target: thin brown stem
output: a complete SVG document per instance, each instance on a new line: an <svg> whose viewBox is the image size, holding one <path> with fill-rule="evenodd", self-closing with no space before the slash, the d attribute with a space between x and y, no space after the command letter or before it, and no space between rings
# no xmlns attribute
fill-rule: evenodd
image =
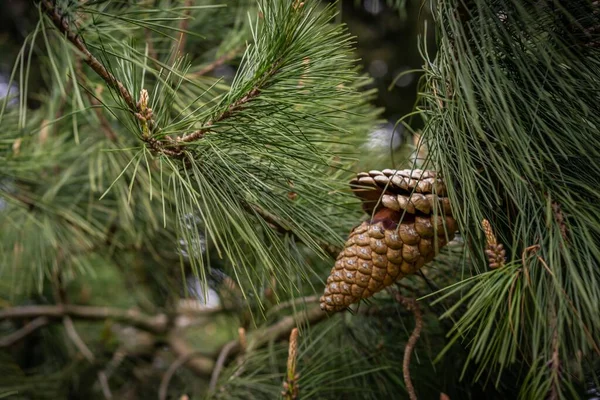
<svg viewBox="0 0 600 400"><path fill-rule="evenodd" d="M168 343L171 350L180 358L185 359L185 365L198 376L206 377L210 376L214 368L215 363L213 359L205 355L199 354L183 337L182 331L176 330L169 333Z"/></svg>
<svg viewBox="0 0 600 400"><path fill-rule="evenodd" d="M152 40L152 33L150 29L146 28L144 32L145 34L145 38L146 44L148 47L148 54L151 59L155 61L158 61L158 53L157 53Z"/></svg>
<svg viewBox="0 0 600 400"><path fill-rule="evenodd" d="M111 87L115 89L131 111L137 111L137 107L131 94L119 80L111 73L104 66L89 50L79 35L72 31L68 23L67 19L62 16L53 3L49 0L42 0L41 3L46 13L55 25L78 50L82 53L84 61Z"/></svg>
<svg viewBox="0 0 600 400"><path fill-rule="evenodd" d="M101 389L105 399L109 400L113 398L112 393L109 386L107 374L103 371L99 371L97 375L98 375L98 380L100 384Z"/></svg>
<svg viewBox="0 0 600 400"><path fill-rule="evenodd" d="M192 142L201 138L210 130L213 125L230 117L236 112L241 110L246 103L258 96L260 89L256 86L240 99L229 105L229 107L219 115L206 123L204 127L198 130L183 136L177 137L176 141L181 143Z"/></svg>
<svg viewBox="0 0 600 400"><path fill-rule="evenodd" d="M423 326L422 312L417 302L414 298L408 298L401 295L400 293L396 292L395 297L396 301L402 304L406 308L413 313L415 320L415 326L405 346L403 362L403 375L406 387L410 400L417 400L417 398L410 374L410 365L412 354L419 339Z"/></svg>
<svg viewBox="0 0 600 400"><path fill-rule="evenodd" d="M209 387L209 392L213 392L216 388L220 374L223 368L228 356L231 351L239 342L232 341L223 346L220 352L211 376Z"/></svg>
<svg viewBox="0 0 600 400"><path fill-rule="evenodd" d="M256 85L256 86L238 100L229 105L227 109L213 119L208 121L203 128L196 131L176 138L177 142L183 143L188 142L192 142L203 137L205 133L209 131L213 125L230 117L235 113L243 109L245 104L255 98L260 94L261 88L269 78L276 74L280 66L281 60L277 60L270 68Z"/></svg>
<svg viewBox="0 0 600 400"><path fill-rule="evenodd" d="M93 363L95 359L94 355L85 343L77 332L74 326L72 319L68 315L63 317L63 323L67 336L71 341L80 353L85 357L88 362Z"/></svg>
<svg viewBox="0 0 600 400"><path fill-rule="evenodd" d="M187 36L186 32L188 29L190 18L190 11L189 7L192 7L193 1L191 0L185 0L184 5L185 9L183 18L180 20L179 27L180 35L180 39L178 43L177 50L173 54L173 58L177 57L184 52Z"/></svg>
<svg viewBox="0 0 600 400"><path fill-rule="evenodd" d="M196 357L202 357L201 353L197 351L193 351L186 353L179 356L176 361L171 364L162 379L159 388L159 400L166 400L168 393L168 388L171 380L176 371L185 364L188 363Z"/></svg>
<svg viewBox="0 0 600 400"><path fill-rule="evenodd" d="M275 324L259 329L247 334L248 346L242 346L239 340L233 340L224 345L219 354L223 356L223 364L229 358L235 357L242 352L250 352L276 340L284 339L288 338L293 329L308 324L316 324L324 320L328 317L327 313L320 309L320 305L312 308L305 310L295 315L285 317L281 319ZM239 375L242 369L241 368L235 373ZM240 365L244 360L240 360Z"/></svg>
<svg viewBox="0 0 600 400"><path fill-rule="evenodd" d="M154 316L147 316L134 309L124 310L106 307L83 306L77 305L64 304L62 305L41 305L12 307L6 309L0 310L0 320L9 319L26 319L40 317L45 317L51 319L61 319L66 315L76 319L99 320L103 320L110 319L137 327L141 329L155 333L164 333L168 327L168 317L164 314L158 314Z"/></svg>
<svg viewBox="0 0 600 400"><path fill-rule="evenodd" d="M268 314L275 314L284 309L295 306L300 305L319 302L319 296L314 295L312 296L308 296L299 298L295 298L281 303L276 305L269 310L268 309Z"/></svg>
<svg viewBox="0 0 600 400"><path fill-rule="evenodd" d="M34 319L26 324L18 330L0 339L0 348L9 347L13 345L39 329L40 328L48 325L50 321L47 317L42 316Z"/></svg>
<svg viewBox="0 0 600 400"><path fill-rule="evenodd" d="M272 341L287 338L292 330L297 327L309 324L316 324L326 319L329 315L318 306L301 311L294 315L287 316L281 319L275 324L262 328L256 330L247 334L248 345L246 349L242 349L238 340L234 340L228 343L233 343L230 352L231 356L235 356L243 350L250 352L255 349L259 348Z"/></svg>
<svg viewBox="0 0 600 400"><path fill-rule="evenodd" d="M228 52L224 54L209 64L205 66L199 70L195 72L188 74L188 78L197 78L205 75L213 71L217 68L238 56L246 47L239 47Z"/></svg>

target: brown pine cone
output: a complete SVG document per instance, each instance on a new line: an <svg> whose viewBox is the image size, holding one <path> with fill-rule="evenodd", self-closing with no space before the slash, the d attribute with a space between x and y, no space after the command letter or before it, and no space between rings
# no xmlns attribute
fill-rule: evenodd
<svg viewBox="0 0 600 400"><path fill-rule="evenodd" d="M433 258L448 241L453 239L457 226L456 221L451 217L448 198L438 196L446 191L440 179L432 180L435 175L432 171L401 171L397 173L384 170L384 172L372 171L367 174L361 173L351 183L355 192L363 201L364 210L371 213L381 197L381 200L372 220L364 222L352 231L328 278L324 294L321 298L321 308L327 311L340 311L362 299L367 298L405 276L414 273ZM393 179L397 176L407 180L407 184L401 186L398 180L393 184ZM413 176L425 177L428 181L427 185L422 185ZM356 189L358 184L371 187L373 189ZM432 194L433 185L437 186L436 194ZM419 193L409 193L419 188ZM383 183L385 178L390 183ZM375 197L371 192L378 193ZM387 190L393 185L392 190Z"/></svg>

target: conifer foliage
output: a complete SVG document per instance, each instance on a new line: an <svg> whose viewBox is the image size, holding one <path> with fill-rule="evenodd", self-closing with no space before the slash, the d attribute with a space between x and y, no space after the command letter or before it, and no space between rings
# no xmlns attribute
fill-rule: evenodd
<svg viewBox="0 0 600 400"><path fill-rule="evenodd" d="M436 22L438 53L432 58L425 53L420 98L413 116L425 119L419 145L410 160L390 159L389 170L357 172L362 138L379 122L369 78L359 70L350 34L336 18L336 5L316 0L173 0L111 1L37 0L30 5L35 21L14 64L9 95L0 103L0 398L29 399L89 398L94 399L275 399L487 398L558 399L580 398L598 386L600 346L600 203L600 6L597 1L448 0L429 3ZM369 256L361 276L353 270L359 251ZM334 279L337 270L352 274L352 282ZM402 7L411 2L389 1Z"/></svg>
<svg viewBox="0 0 600 400"><path fill-rule="evenodd" d="M446 180L450 200L462 234L466 238L472 262L462 272L474 276L445 291L448 298L456 295L461 297L444 316L457 318L451 332L452 341L468 343L468 361L476 370L474 378L498 385L512 373L521 398L530 399L582 398L576 388L597 386L596 374L600 352L600 320L598 316L600 273L600 209L598 185L600 181L600 46L600 3L588 1L465 1L439 2L436 11L440 53L426 64L422 110L427 120L424 136L433 163Z"/></svg>

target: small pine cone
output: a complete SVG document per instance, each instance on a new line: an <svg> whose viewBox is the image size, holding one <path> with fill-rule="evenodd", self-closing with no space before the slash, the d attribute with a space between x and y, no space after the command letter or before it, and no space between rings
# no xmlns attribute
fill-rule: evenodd
<svg viewBox="0 0 600 400"><path fill-rule="evenodd" d="M485 234L487 245L485 252L488 258L488 264L491 269L494 269L503 267L506 259L506 252L504 249L502 244L497 242L497 239L490 223L487 219L482 219L482 226Z"/></svg>
<svg viewBox="0 0 600 400"><path fill-rule="evenodd" d="M324 294L320 299L322 309L328 311L340 311L352 304L369 297L407 275L412 274L434 258L440 248L447 244L447 240L452 240L457 227L456 221L450 216L406 213L398 225L403 212L381 207L370 222L366 220L352 231L343 251L339 255L328 279Z"/></svg>
<svg viewBox="0 0 600 400"><path fill-rule="evenodd" d="M488 257L489 267L492 269L500 268L504 266L506 259L506 252L501 244L495 243L497 244L492 244L488 245L485 252Z"/></svg>

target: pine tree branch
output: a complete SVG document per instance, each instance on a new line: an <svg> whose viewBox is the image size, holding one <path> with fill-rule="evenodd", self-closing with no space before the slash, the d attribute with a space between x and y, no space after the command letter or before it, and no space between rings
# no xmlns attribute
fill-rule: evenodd
<svg viewBox="0 0 600 400"><path fill-rule="evenodd" d="M46 13L55 25L66 37L83 55L83 59L108 85L116 90L129 108L133 112L138 110L132 95L118 79L106 69L102 63L91 53L79 35L72 31L66 19L61 14L50 0L42 0L41 3Z"/></svg>
<svg viewBox="0 0 600 400"><path fill-rule="evenodd" d="M177 138L175 141L184 143L188 142L192 142L201 138L210 130L213 125L230 117L236 112L240 111L246 103L259 95L260 91L259 86L256 86L241 98L229 105L229 107L223 112L213 119L208 121L203 128L193 132ZM274 68L266 75L265 79L275 73L276 68Z"/></svg>
<svg viewBox="0 0 600 400"><path fill-rule="evenodd" d="M144 315L138 311L133 309L125 310L107 307L86 306L65 304L66 305L48 305L18 306L0 310L0 320L11 319L25 319L41 317L46 317L50 319L62 319L66 315L76 319L93 320L100 320L111 319L134 326L147 331L155 333L165 333L168 327L168 317L164 314L159 314L152 316Z"/></svg>
<svg viewBox="0 0 600 400"><path fill-rule="evenodd" d="M258 83L252 89L239 99L231 104L227 109L213 119L208 121L203 128L182 137L177 137L176 142L191 142L200 139L204 134L210 130L213 125L230 117L244 108L244 105L259 95L264 84L272 77L276 74L281 64L282 60L278 59L262 77Z"/></svg>
<svg viewBox="0 0 600 400"><path fill-rule="evenodd" d="M0 348L10 347L27 336L31 334L40 328L45 326L49 324L50 320L45 316L41 316L36 318L28 323L18 330L0 339Z"/></svg>

